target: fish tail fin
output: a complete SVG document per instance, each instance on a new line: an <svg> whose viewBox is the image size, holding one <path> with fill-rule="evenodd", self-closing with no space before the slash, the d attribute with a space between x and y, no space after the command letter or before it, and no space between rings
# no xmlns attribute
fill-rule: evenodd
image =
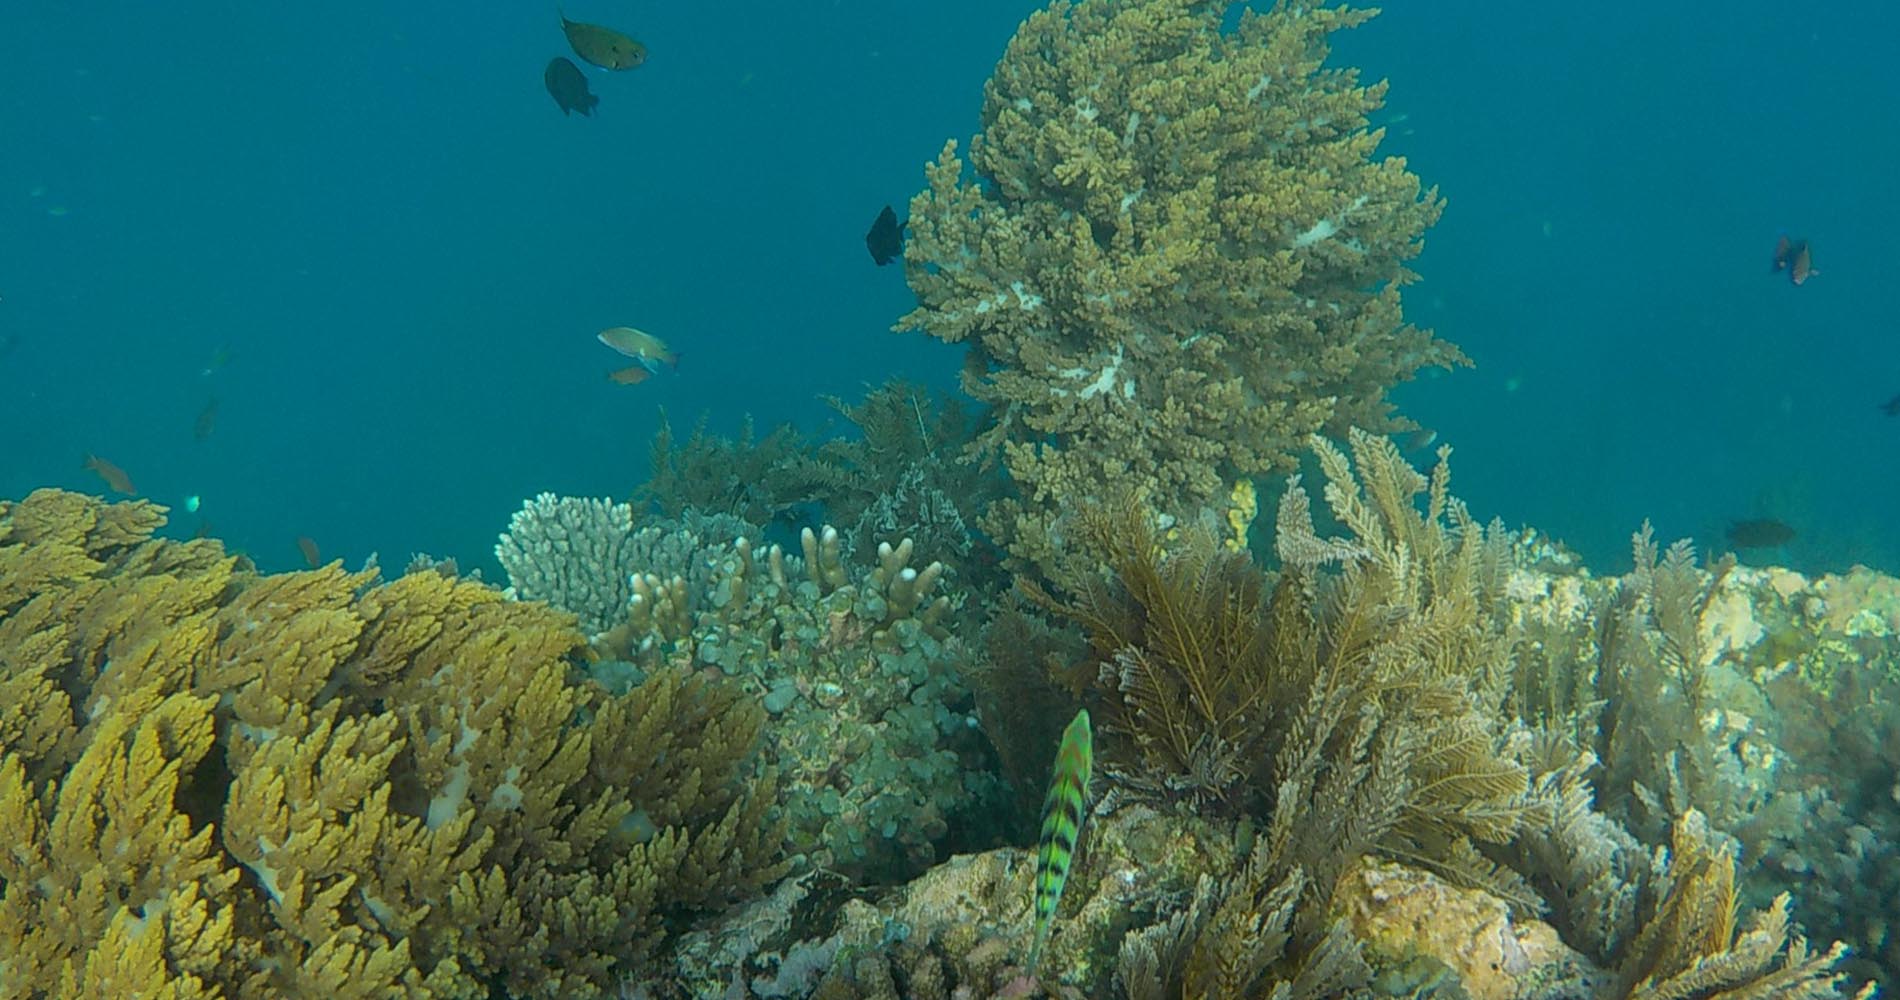
<svg viewBox="0 0 1900 1000"><path fill-rule="evenodd" d="M1030 950L1026 961L1024 974L1032 979L1036 976L1042 951L1049 934L1049 926L1046 922L1040 924L1036 929Z"/></svg>

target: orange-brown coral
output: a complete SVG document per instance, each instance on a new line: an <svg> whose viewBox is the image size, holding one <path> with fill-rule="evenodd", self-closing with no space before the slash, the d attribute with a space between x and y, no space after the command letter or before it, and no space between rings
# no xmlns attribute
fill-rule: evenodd
<svg viewBox="0 0 1900 1000"><path fill-rule="evenodd" d="M584 644L570 616L432 572L384 583L337 568L261 577L213 542L153 540L164 509L45 491L0 507L0 817L14 833L0 871L0 993L55 996L358 997L584 996L606 994L662 940L668 923L750 891L778 872L779 828L765 817L773 784L749 772L764 713L729 687L668 669L618 698L583 679L572 656ZM661 745L671 752L627 757L628 748Z"/></svg>

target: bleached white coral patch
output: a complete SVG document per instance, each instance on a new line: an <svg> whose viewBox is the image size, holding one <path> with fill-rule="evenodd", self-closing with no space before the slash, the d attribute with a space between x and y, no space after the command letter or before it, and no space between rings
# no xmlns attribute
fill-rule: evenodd
<svg viewBox="0 0 1900 1000"><path fill-rule="evenodd" d="M1335 235L1338 231L1337 223L1329 218L1322 218L1316 222L1309 229L1295 237L1292 243L1293 249L1302 249L1318 243Z"/></svg>
<svg viewBox="0 0 1900 1000"><path fill-rule="evenodd" d="M1293 239L1292 244L1293 249L1303 249L1335 236L1340 230L1345 220L1353 212L1364 206L1368 200L1367 196L1362 195L1357 197L1335 217L1324 217L1316 221L1310 228Z"/></svg>
<svg viewBox="0 0 1900 1000"><path fill-rule="evenodd" d="M1032 310L1043 305L1043 299L1026 288L1022 281L1018 280L1012 282L1007 291L999 292L980 300L971 308L971 312L977 315L983 315L1010 304L1013 295L1015 304L1024 311Z"/></svg>
<svg viewBox="0 0 1900 1000"><path fill-rule="evenodd" d="M1078 366L1061 369L1052 369L1059 377L1077 381L1088 381L1073 394L1084 399L1116 391L1120 367L1124 359L1124 350L1118 345L1113 359L1099 370ZM1121 390L1124 397L1133 397L1133 379L1127 379ZM1054 394L1066 396L1070 394L1069 390L1053 389Z"/></svg>

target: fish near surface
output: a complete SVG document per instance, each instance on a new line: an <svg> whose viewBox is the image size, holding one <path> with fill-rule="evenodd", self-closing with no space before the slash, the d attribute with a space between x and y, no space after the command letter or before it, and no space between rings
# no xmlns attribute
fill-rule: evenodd
<svg viewBox="0 0 1900 1000"><path fill-rule="evenodd" d="M1802 240L1796 245L1789 267L1791 282L1798 287L1812 276L1817 276L1820 272L1812 266L1810 246L1806 240Z"/></svg>
<svg viewBox="0 0 1900 1000"><path fill-rule="evenodd" d="M1795 239L1784 234L1778 237L1773 258L1773 270L1777 273L1787 269L1792 284L1799 286L1811 277L1819 274L1818 270L1813 268L1810 244L1807 239Z"/></svg>
<svg viewBox="0 0 1900 1000"><path fill-rule="evenodd" d="M1087 709L1081 709L1065 730L1058 751L1052 779L1044 804L1033 896L1034 934L1026 971L1033 978L1071 868L1073 856L1087 811L1092 765L1092 730Z"/></svg>
<svg viewBox="0 0 1900 1000"><path fill-rule="evenodd" d="M112 491L125 495L133 495L138 492L126 472L115 464L94 454L88 453L84 464L84 468L97 474Z"/></svg>
<svg viewBox="0 0 1900 1000"><path fill-rule="evenodd" d="M624 33L602 26L569 20L561 14L563 31L575 53L589 63L610 70L623 70L636 68L644 63L648 52L645 46Z"/></svg>
<svg viewBox="0 0 1900 1000"><path fill-rule="evenodd" d="M544 83L548 92L565 115L576 111L585 116L592 116L594 107L598 104L599 98L591 93L584 73L571 61L564 57L555 57L548 65L544 73Z"/></svg>
<svg viewBox="0 0 1900 1000"><path fill-rule="evenodd" d="M1777 239L1773 257L1773 271L1778 273L1787 268L1793 256L1794 244L1790 237L1782 233Z"/></svg>

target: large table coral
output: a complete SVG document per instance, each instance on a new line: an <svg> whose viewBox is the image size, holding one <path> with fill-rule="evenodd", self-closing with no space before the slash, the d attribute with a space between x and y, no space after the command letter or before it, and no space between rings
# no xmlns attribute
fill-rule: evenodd
<svg viewBox="0 0 1900 1000"><path fill-rule="evenodd" d="M781 827L766 817L775 786L749 773L765 712L731 686L685 670L659 670L635 691L617 696L584 679L572 656L584 643L570 615L429 571L384 583L337 568L262 577L215 542L154 540L163 508L43 490L18 503L0 502L0 819L10 833L0 860L0 994L84 997L573 997L615 994L678 919L746 894L780 872Z"/></svg>
<svg viewBox="0 0 1900 1000"><path fill-rule="evenodd" d="M951 142L928 170L929 187L912 200L906 272L921 304L898 324L970 348L963 386L992 409L982 451L1000 455L1020 495L992 505L983 524L1021 560L1045 566L1060 559L1063 499L1108 499L1139 486L1164 513L1187 516L1227 495L1237 477L1289 466L1310 432L1391 425L1383 392L1422 367L1463 362L1457 350L1402 320L1398 289L1412 277L1405 266L1443 206L1398 159L1374 154L1382 136L1367 120L1383 101L1384 85L1361 86L1354 71L1324 66L1330 32L1363 22L1371 12L1278 5L1270 13L1244 12L1233 30L1222 30L1224 5L1162 0L1058 2L1024 21L986 87L982 127L964 162Z"/></svg>

